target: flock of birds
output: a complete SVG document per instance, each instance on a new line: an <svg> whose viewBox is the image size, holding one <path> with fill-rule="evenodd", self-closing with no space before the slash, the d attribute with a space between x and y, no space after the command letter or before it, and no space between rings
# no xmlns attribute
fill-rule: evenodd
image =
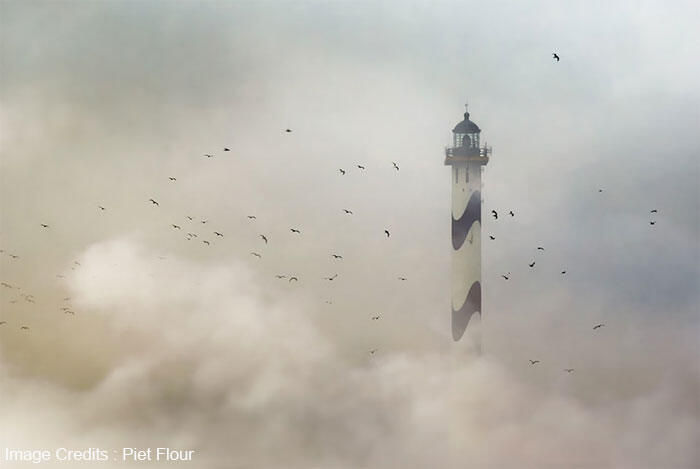
<svg viewBox="0 0 700 469"><path fill-rule="evenodd" d="M3 281L0 285L3 289L12 290L18 295L10 301L11 305L21 301L29 303L35 303L35 296L20 287ZM213 238L224 238L224 233L217 230L212 230L208 233L214 237L200 240L203 245L210 246ZM299 277L295 275L283 274L276 274L275 278L279 280L286 280L290 283L299 281ZM194 228L186 232L184 238L188 241L198 239L202 233L197 233ZM72 317L77 313L69 306L61 306L60 310L65 314ZM19 255L12 253L6 253L4 249L0 249L0 254L9 256L12 260L20 259ZM338 273L321 278L332 283L338 278ZM159 207L160 203L152 197L146 201L154 207ZM173 230L183 231L183 225L175 223L170 224ZM302 231L296 227L290 227L289 231L296 235L301 235ZM262 232L258 237L267 245L270 239ZM257 258L262 258L262 253L252 250L249 254ZM344 256L332 252L331 257L336 260L342 260ZM510 280L512 274L508 272L500 275L506 281ZM371 322L381 320L381 315L376 314L370 317ZM392 167L397 173L400 169L398 163L391 161ZM43 229L51 229L50 224L41 222L39 226ZM347 215L354 215L353 211L343 207L342 212ZM496 210L492 210L491 214L494 220L498 220L499 214ZM30 327L23 323L18 328L23 331L29 331ZM191 223L195 223L195 217L186 214L185 218ZM530 366L539 365L541 360L529 360ZM257 219L257 215L246 215L247 219L252 222ZM388 238L392 237L389 229L384 229L383 234ZM338 168L340 175L345 177L347 170L343 168ZM598 330L606 325L601 323L593 326L593 330ZM356 164L356 168L361 171L365 171L367 166ZM199 224L203 226L210 222L206 219L200 219ZM214 153L204 153L204 158L214 158ZM75 260L71 269L75 270L81 264ZM102 212L107 211L107 207L100 205L96 207ZM369 355L373 355L378 351L377 347L369 350ZM531 269L535 267L537 261L533 260L528 265ZM177 177L169 176L168 181L176 183ZM553 57L558 63L560 59L557 53L552 53ZM569 373L573 372L574 368L566 368L562 371ZM511 217L515 217L515 213L510 209L507 214ZM408 281L407 277L399 276L398 281ZM222 152L231 152L230 147L224 147ZM537 251L545 251L544 246L537 246ZM70 297L63 298L64 303L69 304ZM0 326L7 326L7 321L1 320ZM292 129L286 128L283 133L292 133ZM653 209L649 212L656 215L659 210ZM488 239L495 241L496 237L490 234ZM567 274L567 270L561 270L561 275ZM655 225L656 221L651 219L650 224ZM332 304L332 300L327 300L326 304ZM60 273L57 278L65 278ZM597 191L602 194L602 188Z"/></svg>

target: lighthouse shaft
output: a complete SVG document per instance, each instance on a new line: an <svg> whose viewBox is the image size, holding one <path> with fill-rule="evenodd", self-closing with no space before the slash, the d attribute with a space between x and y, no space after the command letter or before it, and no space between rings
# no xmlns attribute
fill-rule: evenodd
<svg viewBox="0 0 700 469"><path fill-rule="evenodd" d="M488 164L490 149L479 146L479 136L480 130L477 125L469 120L469 114L465 112L465 119L457 125L453 131L453 147L446 149L445 165L452 166L452 296L452 334L455 341L461 339L468 325L475 314L481 315L481 178L482 166Z"/></svg>

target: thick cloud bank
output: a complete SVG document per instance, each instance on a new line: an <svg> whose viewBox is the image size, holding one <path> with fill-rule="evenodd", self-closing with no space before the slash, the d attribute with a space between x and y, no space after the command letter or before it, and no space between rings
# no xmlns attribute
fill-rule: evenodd
<svg viewBox="0 0 700 469"><path fill-rule="evenodd" d="M5 362L2 369L1 446L16 448L78 448L167 447L196 449L194 466L202 468L417 468L440 467L500 468L588 467L641 468L689 468L698 466L699 423L697 400L687 397L697 386L697 369L686 370L686 377L673 373L634 396L611 396L600 404L575 398L565 375L558 384L545 389L517 377L493 355L473 359L454 351L381 350L374 355L338 342L319 327L308 305L266 300L252 273L239 264L211 266L168 256L163 260L135 239L118 239L91 245L81 257L82 268L70 279L73 302L88 318L75 317L75 321L94 320L90 337L77 333L65 338L75 346L98 339L105 351L87 350L71 364L74 374L71 381L58 382L24 374ZM144 463L105 462L98 467L143 467ZM94 353L107 355L95 365ZM61 346L45 353L60 353Z"/></svg>

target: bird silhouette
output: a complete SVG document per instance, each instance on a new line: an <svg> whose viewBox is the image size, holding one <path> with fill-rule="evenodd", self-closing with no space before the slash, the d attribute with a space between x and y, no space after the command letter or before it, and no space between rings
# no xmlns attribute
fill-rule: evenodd
<svg viewBox="0 0 700 469"><path fill-rule="evenodd" d="M41 227L45 228L49 228L49 225L45 224L43 224L42 222Z"/></svg>
<svg viewBox="0 0 700 469"><path fill-rule="evenodd" d="M654 209L649 212L651 213L658 213L658 210L656 209Z"/></svg>
<svg viewBox="0 0 700 469"><path fill-rule="evenodd" d="M566 270L565 270L561 271L562 276L564 274L566 274Z"/></svg>
<svg viewBox="0 0 700 469"><path fill-rule="evenodd" d="M388 230L384 230L384 234L385 233L387 237L390 237L390 232Z"/></svg>
<svg viewBox="0 0 700 469"><path fill-rule="evenodd" d="M602 323L598 324L593 327L593 330L599 329L600 328L606 325Z"/></svg>
<svg viewBox="0 0 700 469"><path fill-rule="evenodd" d="M208 223L208 220L201 220L200 222L201 224L205 224Z"/></svg>
<svg viewBox="0 0 700 469"><path fill-rule="evenodd" d="M230 149L226 147L222 150L226 152L230 151Z"/></svg>
<svg viewBox="0 0 700 469"><path fill-rule="evenodd" d="M220 232L216 231L212 232L216 235L215 236L221 237L225 236Z"/></svg>
<svg viewBox="0 0 700 469"><path fill-rule="evenodd" d="M186 216L187 219L191 221L193 221L193 217L189 216Z"/></svg>
<svg viewBox="0 0 700 469"><path fill-rule="evenodd" d="M542 247L537 247L537 251L538 250L544 251L545 249Z"/></svg>
<svg viewBox="0 0 700 469"><path fill-rule="evenodd" d="M603 189L598 189L598 192L601 193L603 192Z"/></svg>
<svg viewBox="0 0 700 469"><path fill-rule="evenodd" d="M557 62L559 62L560 58L556 53L553 53L552 55L554 59L556 59Z"/></svg>
<svg viewBox="0 0 700 469"><path fill-rule="evenodd" d="M294 276L293 276L289 278L289 282L296 281L298 281L298 278Z"/></svg>
<svg viewBox="0 0 700 469"><path fill-rule="evenodd" d="M268 241L267 237L261 234L260 236L263 241L264 239L265 244L266 243L267 245Z"/></svg>
<svg viewBox="0 0 700 469"><path fill-rule="evenodd" d="M27 326L22 326L21 325L20 330L29 330L29 327Z"/></svg>
<svg viewBox="0 0 700 469"><path fill-rule="evenodd" d="M345 209L342 210L347 214L353 214L353 212L349 210Z"/></svg>
<svg viewBox="0 0 700 469"><path fill-rule="evenodd" d="M252 255L259 258L263 257L258 253L256 252L251 252L251 256Z"/></svg>
<svg viewBox="0 0 700 469"><path fill-rule="evenodd" d="M209 154L204 154L205 157L210 158L214 156L215 155Z"/></svg>
<svg viewBox="0 0 700 469"><path fill-rule="evenodd" d="M340 171L341 175L345 175L346 173L346 171L342 169L339 169L339 173Z"/></svg>
<svg viewBox="0 0 700 469"><path fill-rule="evenodd" d="M276 275L275 277L278 279L282 279L286 278L286 275Z"/></svg>
<svg viewBox="0 0 700 469"><path fill-rule="evenodd" d="M206 240L203 240L202 243L207 245L208 247L210 244L210 242Z"/></svg>
<svg viewBox="0 0 700 469"><path fill-rule="evenodd" d="M292 130L288 128L284 131L287 133L291 133L292 131Z"/></svg>
<svg viewBox="0 0 700 469"><path fill-rule="evenodd" d="M531 262L533 263L528 264L530 268L533 268L535 265L535 261Z"/></svg>
<svg viewBox="0 0 700 469"><path fill-rule="evenodd" d="M106 208L102 206L99 206L98 204L98 208L102 211L106 210Z"/></svg>
<svg viewBox="0 0 700 469"><path fill-rule="evenodd" d="M9 256L13 259L18 259L20 256L19 255L9 254Z"/></svg>
<svg viewBox="0 0 700 469"><path fill-rule="evenodd" d="M529 361L531 365L536 365L534 364L540 363L540 360L529 360Z"/></svg>
<svg viewBox="0 0 700 469"><path fill-rule="evenodd" d="M368 352L373 355L374 354L379 350L377 349L372 349Z"/></svg>
<svg viewBox="0 0 700 469"><path fill-rule="evenodd" d="M151 199L148 200L154 205L159 206L159 203L155 200L151 198Z"/></svg>
<svg viewBox="0 0 700 469"><path fill-rule="evenodd" d="M372 315L371 320L379 320L380 318L380 316L378 315L377 316L373 316Z"/></svg>
<svg viewBox="0 0 700 469"><path fill-rule="evenodd" d="M650 221L650 225L654 225L657 223L654 221Z"/></svg>
<svg viewBox="0 0 700 469"><path fill-rule="evenodd" d="M399 166L396 164L398 163L392 162L393 167L398 171L399 171Z"/></svg>
<svg viewBox="0 0 700 469"><path fill-rule="evenodd" d="M301 234L301 231L297 229L291 228L290 227L290 231L294 233Z"/></svg>
<svg viewBox="0 0 700 469"><path fill-rule="evenodd" d="M247 218L250 219L256 219L256 216L252 215L248 215Z"/></svg>
<svg viewBox="0 0 700 469"><path fill-rule="evenodd" d="M509 276L508 275L510 275L510 271L507 275L501 275L501 277L505 279L505 280L509 280Z"/></svg>
<svg viewBox="0 0 700 469"><path fill-rule="evenodd" d="M332 254L332 257L336 259L341 259L344 258L340 255Z"/></svg>
<svg viewBox="0 0 700 469"><path fill-rule="evenodd" d="M194 233L187 233L187 236L196 238L197 236L198 238L198 235Z"/></svg>
<svg viewBox="0 0 700 469"><path fill-rule="evenodd" d="M494 219L498 219L498 213L494 210L492 210L491 213L493 215Z"/></svg>
<svg viewBox="0 0 700 469"><path fill-rule="evenodd" d="M74 316L75 314L75 312L71 310L65 310L64 312L65 314L69 314Z"/></svg>
<svg viewBox="0 0 700 469"><path fill-rule="evenodd" d="M568 373L570 373L574 371L574 369L572 368L569 368L562 370Z"/></svg>
<svg viewBox="0 0 700 469"><path fill-rule="evenodd" d="M497 238L493 237L495 236L489 235L489 237L491 240L495 240Z"/></svg>
<svg viewBox="0 0 700 469"><path fill-rule="evenodd" d="M176 229L180 230L182 228L179 225L173 224L171 226Z"/></svg>
<svg viewBox="0 0 700 469"><path fill-rule="evenodd" d="M177 179L173 177L169 177L169 180L172 181L176 181Z"/></svg>
<svg viewBox="0 0 700 469"><path fill-rule="evenodd" d="M364 170L366 169L365 166L361 165L356 165L358 169Z"/></svg>
<svg viewBox="0 0 700 469"><path fill-rule="evenodd" d="M330 281L333 281L336 277L337 279L338 274L337 273L335 274L331 277L324 277L323 279Z"/></svg>
<svg viewBox="0 0 700 469"><path fill-rule="evenodd" d="M511 211L509 211L509 215L511 215L511 217L514 217L514 213L511 209Z"/></svg>
<svg viewBox="0 0 700 469"><path fill-rule="evenodd" d="M398 277L398 280L402 281L406 281L408 279L405 277Z"/></svg>

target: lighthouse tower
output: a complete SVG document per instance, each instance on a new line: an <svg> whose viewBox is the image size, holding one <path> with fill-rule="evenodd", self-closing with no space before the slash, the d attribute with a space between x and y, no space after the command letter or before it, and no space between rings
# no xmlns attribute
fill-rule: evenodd
<svg viewBox="0 0 700 469"><path fill-rule="evenodd" d="M444 164L452 167L452 262L452 334L455 342L461 339L476 312L480 318L482 312L481 307L481 175L482 167L488 163L491 150L486 145L480 146L480 128L470 120L470 112L464 112L464 119L453 128L453 144L445 150L446 157Z"/></svg>

